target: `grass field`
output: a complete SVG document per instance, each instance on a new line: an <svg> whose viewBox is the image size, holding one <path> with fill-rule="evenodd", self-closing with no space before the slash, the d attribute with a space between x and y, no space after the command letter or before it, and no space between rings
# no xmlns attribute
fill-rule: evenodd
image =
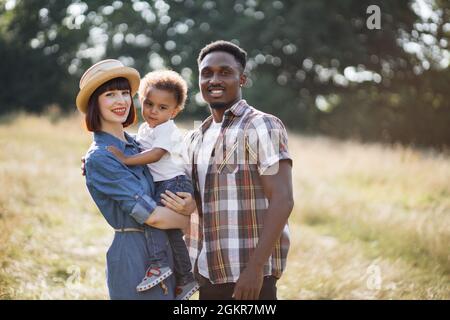
<svg viewBox="0 0 450 320"><path fill-rule="evenodd" d="M290 219L291 243L287 269L278 286L280 299L450 299L450 155L402 147L337 141L326 138L303 137L290 133L290 149L294 162L295 207ZM80 172L80 158L89 147L91 136L84 130L81 118L74 116L56 121L50 117L18 115L0 119L0 287L0 299L108 299L105 278L105 255L113 234L89 196Z"/></svg>

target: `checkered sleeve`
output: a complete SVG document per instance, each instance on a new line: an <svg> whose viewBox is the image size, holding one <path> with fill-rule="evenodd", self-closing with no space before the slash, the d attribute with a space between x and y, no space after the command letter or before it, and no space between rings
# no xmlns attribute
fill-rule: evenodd
<svg viewBox="0 0 450 320"><path fill-rule="evenodd" d="M280 160L289 159L292 163L292 160L288 150L288 138L286 130L282 122L275 116L264 114L253 119L248 131L248 143L249 151L257 166L260 175L275 175L278 171Z"/></svg>

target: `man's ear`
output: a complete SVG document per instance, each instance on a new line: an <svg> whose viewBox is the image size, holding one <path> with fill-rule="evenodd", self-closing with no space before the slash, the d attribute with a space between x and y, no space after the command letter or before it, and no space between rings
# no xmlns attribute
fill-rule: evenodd
<svg viewBox="0 0 450 320"><path fill-rule="evenodd" d="M247 80L247 75L243 72L240 76L240 87L244 86L246 84Z"/></svg>

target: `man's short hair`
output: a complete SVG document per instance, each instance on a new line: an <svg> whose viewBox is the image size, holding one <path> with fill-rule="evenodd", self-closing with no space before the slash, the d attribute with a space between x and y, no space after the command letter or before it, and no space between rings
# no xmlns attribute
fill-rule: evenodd
<svg viewBox="0 0 450 320"><path fill-rule="evenodd" d="M209 44L202 48L197 60L199 66L205 56L212 52L216 52L216 51L229 53L234 56L237 62L242 66L242 70L244 71L246 66L247 56L247 52L238 46L231 42L226 41L222 40L218 40Z"/></svg>

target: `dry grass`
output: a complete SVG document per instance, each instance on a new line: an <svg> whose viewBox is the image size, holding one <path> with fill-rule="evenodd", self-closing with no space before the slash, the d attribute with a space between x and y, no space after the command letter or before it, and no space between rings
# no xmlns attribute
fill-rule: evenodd
<svg viewBox="0 0 450 320"><path fill-rule="evenodd" d="M23 115L0 127L0 142L2 146L0 153L0 182L3 188L0 198L1 217L0 222L2 240L0 244L0 297L8 299L53 299L106 298L107 292L104 277L104 254L111 237L108 228L89 197L80 174L80 157L90 144L90 137L82 128L78 119L66 119L54 124L45 118L29 117Z"/></svg>
<svg viewBox="0 0 450 320"><path fill-rule="evenodd" d="M321 138L307 138L290 134L290 149L294 160L295 208L290 220L292 238L287 271L279 283L279 297L283 299L450 299L450 156L418 151L410 148L342 142ZM0 183L2 190L0 197L0 299L107 299L104 271L106 251L112 238L112 233L93 203L86 189L79 169L80 157L89 146L91 137L83 128L81 119L77 116L55 121L50 117L18 116L0 120Z"/></svg>
<svg viewBox="0 0 450 320"><path fill-rule="evenodd" d="M305 298L412 299L450 299L450 174L450 157L446 155L423 152L399 146L366 145L352 142L342 142L321 138L305 138L294 136L290 141L290 147L294 161L294 185L296 204L291 220L294 251L290 253L288 270L281 282L281 293L286 299ZM289 285L295 276L298 288Z"/></svg>

